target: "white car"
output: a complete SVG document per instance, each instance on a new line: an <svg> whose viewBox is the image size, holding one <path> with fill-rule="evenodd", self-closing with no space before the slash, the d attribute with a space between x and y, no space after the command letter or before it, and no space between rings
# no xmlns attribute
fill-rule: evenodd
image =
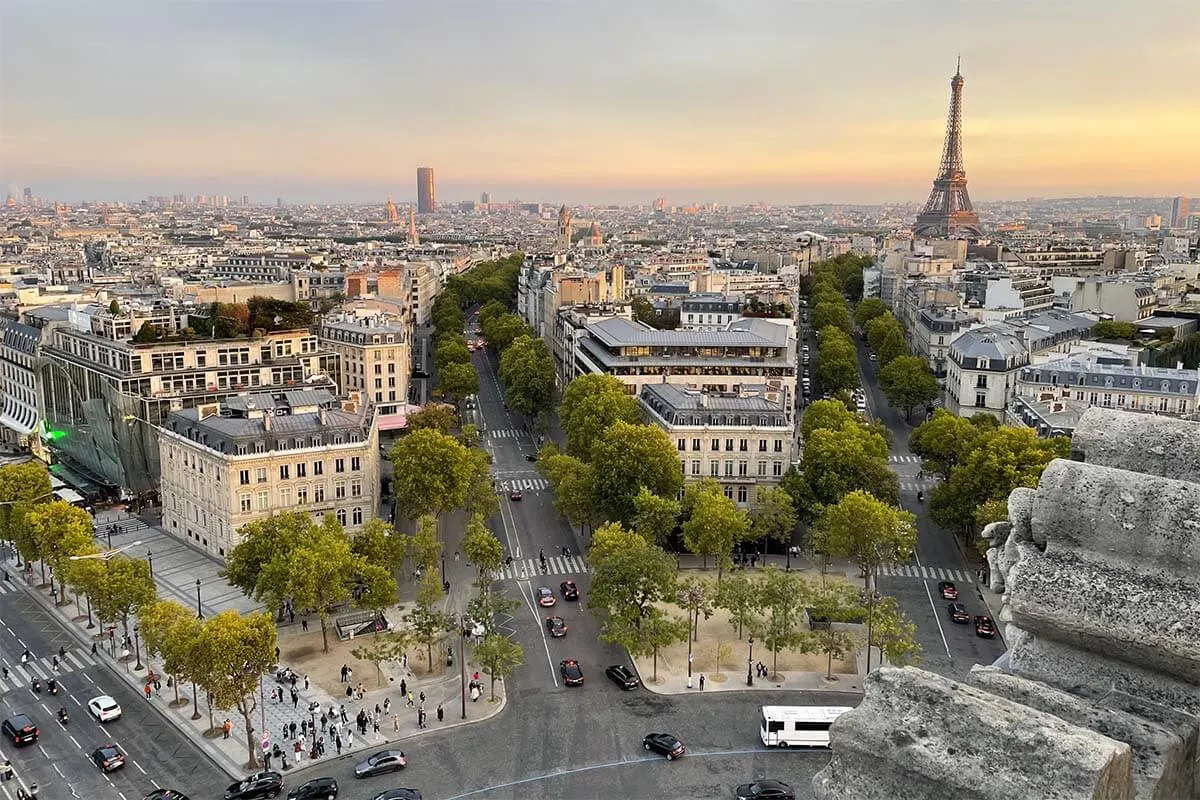
<svg viewBox="0 0 1200 800"><path fill-rule="evenodd" d="M88 700L87 707L90 713L100 722L105 722L120 719L122 712L121 708L112 696L102 695Z"/></svg>

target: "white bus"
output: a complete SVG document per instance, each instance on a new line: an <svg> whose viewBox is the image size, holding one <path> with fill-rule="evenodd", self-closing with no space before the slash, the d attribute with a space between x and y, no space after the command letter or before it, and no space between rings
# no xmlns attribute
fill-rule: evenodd
<svg viewBox="0 0 1200 800"><path fill-rule="evenodd" d="M791 747L829 747L829 731L831 723L842 714L853 709L845 707L802 706L763 706L761 710L760 733L762 741L766 746Z"/></svg>

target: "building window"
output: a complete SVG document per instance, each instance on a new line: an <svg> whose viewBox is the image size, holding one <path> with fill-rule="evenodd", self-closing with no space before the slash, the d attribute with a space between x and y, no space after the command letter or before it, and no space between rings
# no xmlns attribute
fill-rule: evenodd
<svg viewBox="0 0 1200 800"><path fill-rule="evenodd" d="M716 452L720 450L720 440L715 438L712 441L712 451Z"/></svg>
<svg viewBox="0 0 1200 800"><path fill-rule="evenodd" d="M738 475L741 477L746 477L748 474L748 462L744 460L738 461Z"/></svg>
<svg viewBox="0 0 1200 800"><path fill-rule="evenodd" d="M256 483L263 483L267 482L267 468L263 467L256 469Z"/></svg>
<svg viewBox="0 0 1200 800"><path fill-rule="evenodd" d="M301 486L296 488L297 505L308 505L308 487L304 486Z"/></svg>
<svg viewBox="0 0 1200 800"><path fill-rule="evenodd" d="M325 502L325 488L322 484L314 487L313 494L315 503L319 504Z"/></svg>
<svg viewBox="0 0 1200 800"><path fill-rule="evenodd" d="M767 462L763 461L759 461L757 465L757 475L765 477L767 473Z"/></svg>
<svg viewBox="0 0 1200 800"><path fill-rule="evenodd" d="M347 519L347 515L345 510L339 508L336 512L336 517L338 522L342 525L346 525Z"/></svg>
<svg viewBox="0 0 1200 800"><path fill-rule="evenodd" d="M258 510L263 511L268 510L269 506L269 493L266 491L259 491L257 494L257 506Z"/></svg>
<svg viewBox="0 0 1200 800"><path fill-rule="evenodd" d="M777 439L774 443L774 453L783 453L783 439Z"/></svg>
<svg viewBox="0 0 1200 800"><path fill-rule="evenodd" d="M244 493L239 495L239 503L241 512L245 513L252 511L252 503L251 496L248 494Z"/></svg>
<svg viewBox="0 0 1200 800"><path fill-rule="evenodd" d="M727 485L723 487L723 492L726 497L732 500L733 498L733 487Z"/></svg>
<svg viewBox="0 0 1200 800"><path fill-rule="evenodd" d="M341 473L345 472L345 458L339 458L335 460L335 473Z"/></svg>
<svg viewBox="0 0 1200 800"><path fill-rule="evenodd" d="M773 462L773 475L776 477L781 477L783 473L783 463L778 461Z"/></svg>
<svg viewBox="0 0 1200 800"><path fill-rule="evenodd" d="M350 481L350 491L352 497L362 497L362 481L358 479Z"/></svg>
<svg viewBox="0 0 1200 800"><path fill-rule="evenodd" d="M710 476L715 477L719 477L720 461L713 460L710 464Z"/></svg>
<svg viewBox="0 0 1200 800"><path fill-rule="evenodd" d="M678 438L677 441L677 449L682 452L686 450L686 438Z"/></svg>
<svg viewBox="0 0 1200 800"><path fill-rule="evenodd" d="M982 393L977 393L975 401L975 407L987 407L987 401L986 394Z"/></svg>
<svg viewBox="0 0 1200 800"><path fill-rule="evenodd" d="M746 486L739 486L737 489L737 502L743 504L747 502L748 496L748 491Z"/></svg>
<svg viewBox="0 0 1200 800"><path fill-rule="evenodd" d="M280 506L286 509L290 508L292 505L292 491L290 487L284 487L279 489L279 496Z"/></svg>
<svg viewBox="0 0 1200 800"><path fill-rule="evenodd" d="M286 465L280 465L279 470L279 474L280 480L288 480L290 477L290 466L285 464Z"/></svg>
<svg viewBox="0 0 1200 800"><path fill-rule="evenodd" d="M363 524L363 512L361 507L355 507L352 512L352 525L358 526Z"/></svg>
<svg viewBox="0 0 1200 800"><path fill-rule="evenodd" d="M297 462L296 465L296 472L297 478L305 478L307 473L307 466L306 462Z"/></svg>
<svg viewBox="0 0 1200 800"><path fill-rule="evenodd" d="M351 457L351 471L361 471L361 457Z"/></svg>
<svg viewBox="0 0 1200 800"><path fill-rule="evenodd" d="M692 451L699 451L701 448L701 440L698 438L694 438L692 441Z"/></svg>
<svg viewBox="0 0 1200 800"><path fill-rule="evenodd" d="M732 452L734 449L734 440L731 438L725 440L725 450L728 452Z"/></svg>
<svg viewBox="0 0 1200 800"><path fill-rule="evenodd" d="M759 452L767 452L768 447L766 439L760 439L758 445L759 443Z"/></svg>
<svg viewBox="0 0 1200 800"><path fill-rule="evenodd" d="M748 439L740 439L739 442L739 451L744 452L748 451Z"/></svg>
<svg viewBox="0 0 1200 800"><path fill-rule="evenodd" d="M318 476L323 475L323 461L313 461L313 472L314 476Z"/></svg>
<svg viewBox="0 0 1200 800"><path fill-rule="evenodd" d="M339 481L334 484L335 494L335 499L340 500L346 498L346 483L343 481Z"/></svg>
<svg viewBox="0 0 1200 800"><path fill-rule="evenodd" d="M701 475L701 462L698 460L692 460L692 475L698 477Z"/></svg>
<svg viewBox="0 0 1200 800"><path fill-rule="evenodd" d="M977 375L976 388L987 389L987 375Z"/></svg>
<svg viewBox="0 0 1200 800"><path fill-rule="evenodd" d="M249 470L239 470L239 485L250 485L250 474Z"/></svg>
<svg viewBox="0 0 1200 800"><path fill-rule="evenodd" d="M731 460L727 460L725 463L725 476L730 477L734 476L734 462Z"/></svg>

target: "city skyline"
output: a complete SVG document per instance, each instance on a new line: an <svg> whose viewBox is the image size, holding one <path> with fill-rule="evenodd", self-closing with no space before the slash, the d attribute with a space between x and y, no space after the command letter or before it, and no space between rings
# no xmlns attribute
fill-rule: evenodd
<svg viewBox="0 0 1200 800"><path fill-rule="evenodd" d="M1194 58L1200 9L1181 0L1004 5L980 3L945 9L870 0L856 3L708 2L683 17L664 4L615 3L602 10L573 3L307 3L242 3L173 3L113 2L98 8L78 3L13 0L0 15L0 111L4 118L0 182L60 200L134 199L183 191L304 202L350 202L391 195L402 204L416 201L415 167L434 167L440 195L451 202L489 192L496 198L634 203L665 195L674 203L921 203L936 172L945 122L946 88L960 50L965 78L962 149L977 201L1043 196L1194 194L1200 159L1193 135L1200 112L1181 101L1200 80L1200 61ZM1140 45L1134 67L1099 44L1117 37Z"/></svg>

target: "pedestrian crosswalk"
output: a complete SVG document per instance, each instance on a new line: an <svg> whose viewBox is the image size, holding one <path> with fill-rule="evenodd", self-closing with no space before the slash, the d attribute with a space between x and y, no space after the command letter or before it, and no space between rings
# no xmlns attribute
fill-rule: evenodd
<svg viewBox="0 0 1200 800"><path fill-rule="evenodd" d="M967 584L975 583L974 577L965 570L905 564L901 565L881 567L878 574L882 577L902 577L941 581L949 581Z"/></svg>
<svg viewBox="0 0 1200 800"><path fill-rule="evenodd" d="M68 649L64 655L59 658L59 668L54 667L55 654L40 656L36 655L27 663L21 663L20 654L14 654L11 658L7 653L4 659L4 667L8 670L7 675L0 675L0 694L17 689L29 689L35 676L45 684L48 677L60 681L72 673L100 663L97 657L84 650Z"/></svg>
<svg viewBox="0 0 1200 800"><path fill-rule="evenodd" d="M889 456L889 463L898 464L902 463L905 464L921 464L921 458L916 455L893 455L895 454Z"/></svg>
<svg viewBox="0 0 1200 800"><path fill-rule="evenodd" d="M527 478L525 479L509 479L496 482L497 490L503 493L507 493L518 490L523 491L542 491L550 489L551 484L548 480L541 478Z"/></svg>
<svg viewBox="0 0 1200 800"><path fill-rule="evenodd" d="M487 435L492 438L518 438L526 434L522 429L495 429L487 431Z"/></svg>
<svg viewBox="0 0 1200 800"><path fill-rule="evenodd" d="M582 574L587 572L586 564L581 557L572 555L566 557L562 556L546 557L547 567L544 573L540 566L539 559L531 558L515 560L501 569L498 579L513 580L537 579L544 576L562 576Z"/></svg>

